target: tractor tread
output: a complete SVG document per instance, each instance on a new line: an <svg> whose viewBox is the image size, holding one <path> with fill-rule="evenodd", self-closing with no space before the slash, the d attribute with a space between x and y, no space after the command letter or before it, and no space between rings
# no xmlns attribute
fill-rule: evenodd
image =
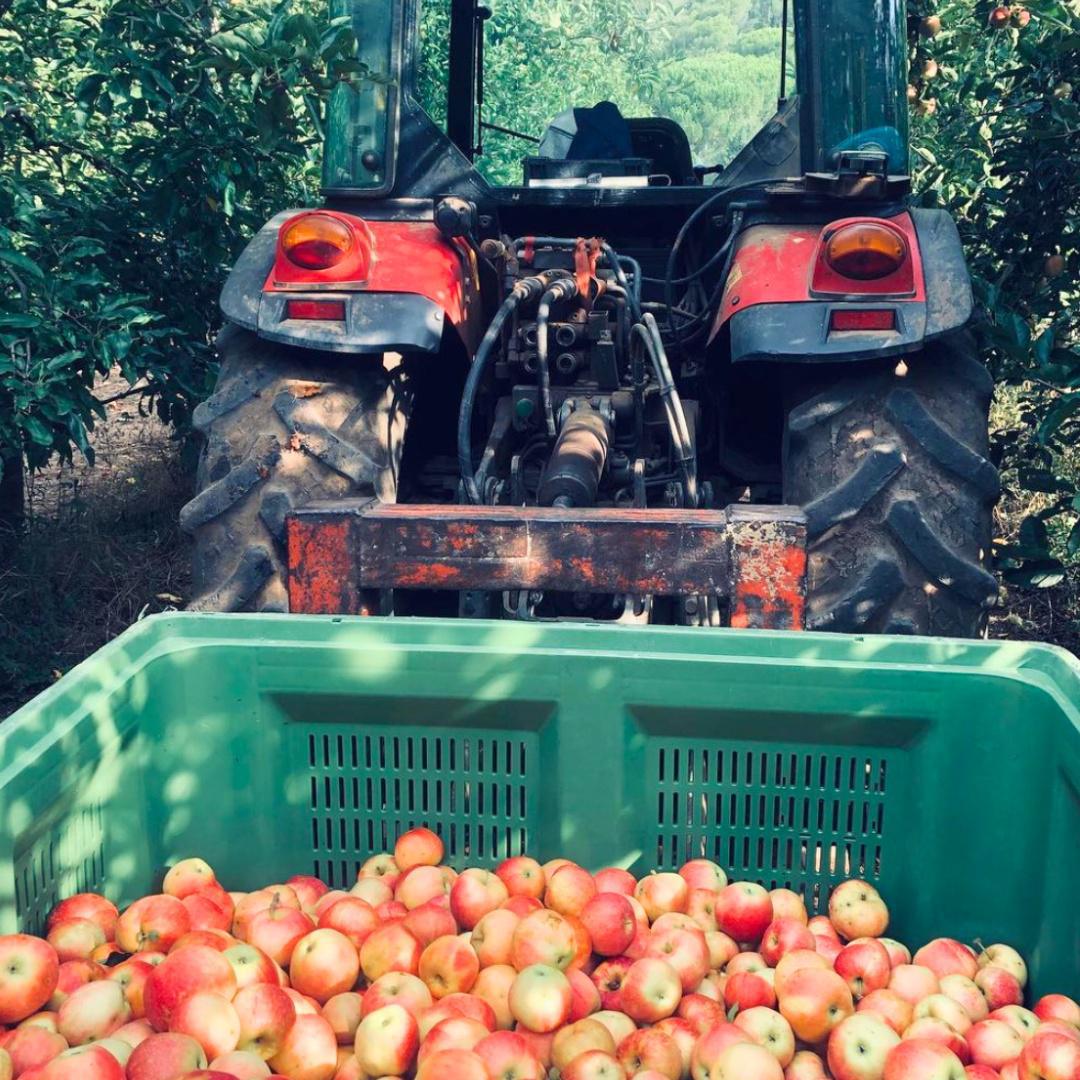
<svg viewBox="0 0 1080 1080"><path fill-rule="evenodd" d="M871 448L854 471L838 484L805 506L808 538L812 540L839 524L857 515L886 485L904 466L904 456L896 444L880 444Z"/></svg>
<svg viewBox="0 0 1080 1080"><path fill-rule="evenodd" d="M284 390L275 397L274 409L282 420L299 439L302 449L358 487L369 485L378 468L374 460L367 454L341 437L323 423L302 417L302 405L306 399L298 398L289 390Z"/></svg>
<svg viewBox="0 0 1080 1080"><path fill-rule="evenodd" d="M873 621L876 616L886 609L904 588L904 579L895 562L880 556L873 561L863 577L825 612L810 621L809 629L820 630L843 629L849 631L860 630Z"/></svg>
<svg viewBox="0 0 1080 1080"><path fill-rule="evenodd" d="M180 524L185 531L192 533L201 526L220 516L266 479L270 470L279 461L281 450L277 438L270 433L261 437L247 457L227 473L200 492L180 510Z"/></svg>
<svg viewBox="0 0 1080 1080"><path fill-rule="evenodd" d="M270 552L264 545L253 545L243 552L235 569L221 585L193 600L188 606L192 611L227 611L240 610L257 594L274 572L273 560Z"/></svg>
<svg viewBox="0 0 1080 1080"><path fill-rule="evenodd" d="M848 409L865 395L866 390L863 379L855 378L842 381L797 406L789 415L788 428L791 434L797 435L830 421Z"/></svg>

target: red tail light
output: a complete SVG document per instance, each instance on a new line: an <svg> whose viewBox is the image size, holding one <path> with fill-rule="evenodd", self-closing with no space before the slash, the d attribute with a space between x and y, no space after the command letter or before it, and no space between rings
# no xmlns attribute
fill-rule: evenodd
<svg viewBox="0 0 1080 1080"><path fill-rule="evenodd" d="M288 300L286 304L286 318L291 319L333 321L345 321L345 303L341 300Z"/></svg>
<svg viewBox="0 0 1080 1080"><path fill-rule="evenodd" d="M870 310L851 309L833 311L830 320L830 332L873 331L890 331L896 329L896 315L892 309L881 310L869 309Z"/></svg>

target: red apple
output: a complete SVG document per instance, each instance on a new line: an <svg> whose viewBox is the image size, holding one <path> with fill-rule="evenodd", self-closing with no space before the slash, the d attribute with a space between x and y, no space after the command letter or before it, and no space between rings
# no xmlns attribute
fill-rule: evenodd
<svg viewBox="0 0 1080 1080"><path fill-rule="evenodd" d="M569 1021L574 1022L587 1016L601 1009L601 1001L599 991L589 976L579 969L573 968L566 971L567 978L570 983L572 995Z"/></svg>
<svg viewBox="0 0 1080 1080"><path fill-rule="evenodd" d="M352 989L359 975L360 963L357 950L348 937L333 928L321 928L313 931L300 940L293 949L289 966L289 977L293 988L323 1004L334 996Z"/></svg>
<svg viewBox="0 0 1080 1080"><path fill-rule="evenodd" d="M365 939L359 953L360 965L364 975L371 983L391 970L417 974L421 950L419 943L400 923L380 926Z"/></svg>
<svg viewBox="0 0 1080 1080"><path fill-rule="evenodd" d="M1003 1006L1013 1004L1023 1004L1023 989L1013 974L1004 968L990 965L980 967L974 978L974 982L983 996L988 1010L992 1011Z"/></svg>
<svg viewBox="0 0 1080 1080"><path fill-rule="evenodd" d="M823 957L815 951L809 950L794 950L781 958L774 971L774 988L777 994L782 993L787 980L797 971L808 967L824 970L832 970L832 965ZM739 961L741 957L754 954L739 954L730 961L726 970L730 973L731 965ZM761 961L763 967L765 962Z"/></svg>
<svg viewBox="0 0 1080 1080"><path fill-rule="evenodd" d="M1031 1038L1039 1027L1040 1019L1036 1014L1020 1005L1008 1005L995 1010L989 1014L989 1019L999 1019L1009 1024L1021 1037L1025 1042Z"/></svg>
<svg viewBox="0 0 1080 1080"><path fill-rule="evenodd" d="M574 864L570 864L559 868L547 881L544 897L545 906L564 915L579 917L589 901L598 894L592 875L586 870Z"/></svg>
<svg viewBox="0 0 1080 1080"><path fill-rule="evenodd" d="M414 868L403 875L396 885L393 898L410 910L438 897L450 894L458 876L447 867L424 865ZM354 891L355 893L360 885L374 883L370 882L359 882Z"/></svg>
<svg viewBox="0 0 1080 1080"><path fill-rule="evenodd" d="M813 1051L799 1050L794 1056L791 1063L785 1070L784 1074L785 1080L827 1080L824 1068L824 1063L819 1055Z"/></svg>
<svg viewBox="0 0 1080 1080"><path fill-rule="evenodd" d="M177 1006L173 1013L170 1027L172 1031L188 1035L195 1039L203 1049L209 1060L238 1049L241 1032L241 1022L237 1011L231 1002L220 995L212 992L199 991L185 997Z"/></svg>
<svg viewBox="0 0 1080 1080"><path fill-rule="evenodd" d="M633 896L638 882L631 873L621 868L606 868L599 871L593 876L598 892L616 892L628 896Z"/></svg>
<svg viewBox="0 0 1080 1080"><path fill-rule="evenodd" d="M514 934L521 920L517 914L505 908L500 908L483 916L474 928L470 939L470 943L482 967L509 963L512 955L512 943Z"/></svg>
<svg viewBox="0 0 1080 1080"><path fill-rule="evenodd" d="M22 1080L124 1080L124 1068L113 1054L103 1047L91 1045L72 1049L64 1052L39 1070L29 1070L22 1074Z"/></svg>
<svg viewBox="0 0 1080 1080"><path fill-rule="evenodd" d="M972 1022L969 1016L962 1006L944 993L937 993L923 999L915 1006L913 1015L916 1020L921 1018L928 1017L942 1020L963 1036L970 1027Z"/></svg>
<svg viewBox="0 0 1080 1080"><path fill-rule="evenodd" d="M885 1062L883 1080L965 1080L964 1067L956 1055L940 1044L923 1040L913 1039L902 1041L890 1051Z"/></svg>
<svg viewBox="0 0 1080 1080"><path fill-rule="evenodd" d="M544 1080L542 1066L533 1053L528 1041L519 1033L503 1030L488 1035L473 1047L473 1051L484 1063L490 1080Z"/></svg>
<svg viewBox="0 0 1080 1080"><path fill-rule="evenodd" d="M598 965L592 974L591 978L600 995L602 1008L606 1010L621 1010L621 989L627 973L634 962L627 956L611 958Z"/></svg>
<svg viewBox="0 0 1080 1080"><path fill-rule="evenodd" d="M703 857L685 862L679 869L678 873L686 882L690 890L701 889L718 892L728 884L727 873L716 863Z"/></svg>
<svg viewBox="0 0 1080 1080"><path fill-rule="evenodd" d="M53 923L48 933L47 941L54 949L60 962L78 959L90 959L95 950L108 941L98 923L87 919L77 919L73 918Z"/></svg>
<svg viewBox="0 0 1080 1080"><path fill-rule="evenodd" d="M716 1001L699 993L692 993L682 997L677 1010L677 1015L688 1021L699 1036L713 1026L724 1021L726 1017L723 1007Z"/></svg>
<svg viewBox="0 0 1080 1080"><path fill-rule="evenodd" d="M878 939L885 948L889 956L891 966L895 967L901 964L905 964L910 963L912 958L910 950L902 943L894 939L882 937Z"/></svg>
<svg viewBox="0 0 1080 1080"><path fill-rule="evenodd" d="M357 879L346 895L362 900L374 909L383 904L393 900L397 889L400 885L400 878L395 884L393 890L383 879L373 878ZM444 890L442 886L445 880L443 875L436 871L436 879L439 884L440 896L448 892L448 887Z"/></svg>
<svg viewBox="0 0 1080 1080"><path fill-rule="evenodd" d="M856 1000L875 990L884 989L889 983L893 969L886 949L879 941L873 938L855 940L843 948L834 961L834 970L844 979Z"/></svg>
<svg viewBox="0 0 1080 1080"><path fill-rule="evenodd" d="M252 1053L264 1060L272 1059L281 1049L286 1036L296 1019L297 1011L293 1000L284 988L259 982L239 990L233 999L232 1004L239 1022L239 1029L236 1049Z"/></svg>
<svg viewBox="0 0 1080 1080"><path fill-rule="evenodd" d="M902 1034L913 1020L913 1005L894 991L887 988L883 988L871 992L861 999L856 1006L856 1013L872 1013L882 1019L898 1034Z"/></svg>
<svg viewBox="0 0 1080 1080"><path fill-rule="evenodd" d="M688 894L686 915L695 923L697 927L706 933L717 932L715 908L717 894L710 890L692 888Z"/></svg>
<svg viewBox="0 0 1080 1080"><path fill-rule="evenodd" d="M277 986L279 983L276 965L265 953L253 946L246 943L239 943L225 950L223 955L233 970L238 989L257 984L268 984Z"/></svg>
<svg viewBox="0 0 1080 1080"><path fill-rule="evenodd" d="M1018 1073L1021 1080L1080 1080L1080 1044L1072 1039L1056 1032L1037 1032L1026 1044L1018 1057Z"/></svg>
<svg viewBox="0 0 1080 1080"><path fill-rule="evenodd" d="M104 897L95 893L79 893L71 896L59 902L50 913L47 924L47 930L51 930L57 923L73 919L87 919L97 924L100 928L106 941L114 941L119 913L115 905Z"/></svg>
<svg viewBox="0 0 1080 1080"><path fill-rule="evenodd" d="M961 1006L972 1021L984 1020L990 1011L983 993L973 980L964 975L954 974L942 977L939 981L940 992L951 998Z"/></svg>
<svg viewBox="0 0 1080 1080"><path fill-rule="evenodd" d="M459 933L459 928L450 910L447 897L437 897L411 910L403 917L402 924L417 940L423 949L438 938ZM512 917L516 927L517 918L511 911L504 914Z"/></svg>
<svg viewBox="0 0 1080 1080"><path fill-rule="evenodd" d="M127 1080L175 1080L189 1071L206 1068L207 1060L201 1046L191 1037L177 1033L162 1033L153 1035L134 1048L127 1064Z"/></svg>
<svg viewBox="0 0 1080 1080"><path fill-rule="evenodd" d="M815 937L831 937L839 941L839 935L829 919L827 915L817 915L808 920L807 927Z"/></svg>
<svg viewBox="0 0 1080 1080"><path fill-rule="evenodd" d="M444 845L439 836L430 829L420 827L409 830L399 837L395 844L393 853L394 861L403 875L415 867L424 866L436 866L441 863L444 853Z"/></svg>
<svg viewBox="0 0 1080 1080"><path fill-rule="evenodd" d="M699 1037L694 1027L686 1020L678 1016L673 1016L664 1019L654 1025L652 1030L664 1033L672 1038L679 1050L681 1061L680 1075L685 1078L689 1076L693 1049ZM640 1076L642 1072L649 1073L657 1070L644 1069L636 1075Z"/></svg>
<svg viewBox="0 0 1080 1080"><path fill-rule="evenodd" d="M939 980L933 970L922 965L902 964L893 968L889 978L888 988L894 991L914 1006L924 998L939 992Z"/></svg>
<svg viewBox="0 0 1080 1080"><path fill-rule="evenodd" d="M710 958L710 967L718 970L724 967L739 951L738 943L728 935L718 930L705 932L705 936Z"/></svg>
<svg viewBox="0 0 1080 1080"><path fill-rule="evenodd" d="M438 999L452 993L466 993L472 988L479 973L480 963L476 953L469 942L456 936L445 936L437 939L424 949L419 959L418 974L434 998ZM464 873L459 881L464 880Z"/></svg>
<svg viewBox="0 0 1080 1080"><path fill-rule="evenodd" d="M509 965L495 965L481 970L473 987L472 994L487 1004L492 1010L496 1018L496 1024L500 1029L508 1030L513 1027L514 1019L509 1007L509 991L517 975L516 969ZM572 989L572 1012L576 993ZM573 982L568 975L568 979L573 987Z"/></svg>
<svg viewBox="0 0 1080 1080"><path fill-rule="evenodd" d="M369 1076L401 1076L413 1066L419 1045L419 1030L416 1020L410 1012L401 1005L390 1004L371 1012L362 1019L356 1031L355 1053L365 1074Z"/></svg>
<svg viewBox="0 0 1080 1080"><path fill-rule="evenodd" d="M510 988L508 999L510 1010L515 1019L531 1031L542 1033L552 1032L566 1021L570 1010L572 995L570 984L563 972L552 966L541 964L534 964L521 971Z"/></svg>
<svg viewBox="0 0 1080 1080"><path fill-rule="evenodd" d="M170 1026L173 1012L183 998L198 991L214 992L229 1000L236 994L237 985L232 966L222 953L203 946L190 946L170 954L163 963L157 966L147 980L144 993L144 1002L147 1019L158 1031L166 1031Z"/></svg>
<svg viewBox="0 0 1080 1080"><path fill-rule="evenodd" d="M252 915L246 927L245 940L263 952L282 967L287 967L297 942L315 929L313 921L298 908L287 906L271 906Z"/></svg>
<svg viewBox="0 0 1080 1080"><path fill-rule="evenodd" d="M70 1047L64 1036L37 1026L29 1026L7 1033L3 1038L3 1049L9 1057L13 1075L17 1077L28 1070L41 1068Z"/></svg>
<svg viewBox="0 0 1080 1080"><path fill-rule="evenodd" d="M829 918L839 935L848 940L865 937L880 937L888 926L889 916L888 909L876 889L868 883L860 880L849 880L837 886L832 892L829 899Z"/></svg>
<svg viewBox="0 0 1080 1080"><path fill-rule="evenodd" d="M577 942L575 930L568 920L556 912L542 909L524 917L516 928L511 945L511 963L518 971L535 964L543 964L564 970L573 960L577 951Z"/></svg>
<svg viewBox="0 0 1080 1080"><path fill-rule="evenodd" d="M670 1080L679 1080L683 1067L682 1054L674 1038L657 1027L639 1029L629 1034L619 1043L616 1053L617 1059L629 1078L646 1071L656 1072Z"/></svg>
<svg viewBox="0 0 1080 1080"><path fill-rule="evenodd" d="M573 1060L561 1074L563 1080L626 1080L627 1074L620 1062L612 1055L600 1050L590 1050Z"/></svg>
<svg viewBox="0 0 1080 1080"><path fill-rule="evenodd" d="M216 884L217 880L213 870L203 859L193 857L179 861L167 871L162 884L162 893L182 899L187 896L200 891L208 885Z"/></svg>
<svg viewBox="0 0 1080 1080"><path fill-rule="evenodd" d="M363 993L361 1003L361 1013L365 1016L389 1004L398 1004L405 1008L416 1018L433 1003L432 994L420 977L411 974L400 972L389 972L376 979Z"/></svg>
<svg viewBox="0 0 1080 1080"><path fill-rule="evenodd" d="M144 1018L130 1021L111 1033L111 1039L124 1041L133 1049L155 1034L151 1025Z"/></svg>
<svg viewBox="0 0 1080 1080"><path fill-rule="evenodd" d="M559 1028L554 1034L551 1047L551 1061L554 1068L562 1071L579 1055L591 1050L600 1050L606 1053L615 1054L616 1046L613 1038L607 1028L599 1022L586 1018Z"/></svg>
<svg viewBox="0 0 1080 1080"><path fill-rule="evenodd" d="M460 928L472 930L483 916L496 909L510 897L506 886L496 874L479 868L470 868L463 871L453 883L450 893L450 910Z"/></svg>
<svg viewBox="0 0 1080 1080"><path fill-rule="evenodd" d="M379 853L368 858L361 866L358 873L358 880L371 878L383 881L389 887L393 889L402 876L402 871L391 854Z"/></svg>
<svg viewBox="0 0 1080 1080"><path fill-rule="evenodd" d="M969 1080L1000 1080L1000 1075L998 1071L985 1065L970 1064L965 1067L965 1077Z"/></svg>
<svg viewBox="0 0 1080 1080"><path fill-rule="evenodd" d="M1080 1029L1080 1005L1074 999L1062 994L1048 994L1040 998L1033 1007L1032 1011L1041 1020L1061 1020Z"/></svg>
<svg viewBox="0 0 1080 1080"><path fill-rule="evenodd" d="M834 1080L880 1080L884 1072L886 1059L893 1048L900 1044L900 1036L880 1018L868 1013L856 1014L848 1017L835 1027L828 1038L827 1051L828 1065Z"/></svg>
<svg viewBox="0 0 1080 1080"><path fill-rule="evenodd" d="M58 1018L58 1031L72 1047L103 1039L132 1018L131 1010L125 998L123 990L117 982L106 979L89 983L75 990L60 1007Z"/></svg>
<svg viewBox="0 0 1080 1080"><path fill-rule="evenodd" d="M772 1008L777 1000L774 987L763 974L752 972L738 972L728 977L724 987L724 1003L729 1010L736 1007L741 1010L761 1006Z"/></svg>
<svg viewBox="0 0 1080 1080"><path fill-rule="evenodd" d="M1005 1063L1018 1058L1025 1044L1016 1031L1003 1021L986 1019L973 1024L966 1036L972 1062L978 1065L986 1065L998 1071Z"/></svg>
<svg viewBox="0 0 1080 1080"><path fill-rule="evenodd" d="M192 930L218 930L227 931L231 928L233 919L233 905L227 893L217 885L212 888L185 896L181 902L188 913Z"/></svg>
<svg viewBox="0 0 1080 1080"><path fill-rule="evenodd" d="M193 929L180 937L171 947L169 953L190 945L202 945L223 952L235 945L240 944L237 939L225 931L216 929ZM146 954L138 954L142 956Z"/></svg>
<svg viewBox="0 0 1080 1080"><path fill-rule="evenodd" d="M649 957L634 961L623 978L619 994L620 1009L638 1023L653 1023L675 1013L682 995L682 987L679 975L671 965L660 959Z"/></svg>
<svg viewBox="0 0 1080 1080"><path fill-rule="evenodd" d="M774 919L783 918L793 918L800 922L803 926L807 926L809 919L804 900L798 893L786 888L775 888L770 891L770 900L772 905Z"/></svg>
<svg viewBox="0 0 1080 1080"><path fill-rule="evenodd" d="M841 1021L854 1013L854 1003L848 986L835 972L808 967L794 971L786 980L778 999L779 1011L791 1025L796 1037L809 1044L821 1043Z"/></svg>
<svg viewBox="0 0 1080 1080"><path fill-rule="evenodd" d="M937 938L925 945L915 953L912 963L930 968L939 979L950 974L961 974L973 979L978 967L975 955L971 949L956 940L947 938Z"/></svg>
<svg viewBox="0 0 1080 1080"><path fill-rule="evenodd" d="M15 1023L36 1012L48 1002L59 982L60 963L55 950L46 941L22 934L0 936L0 1023Z"/></svg>
<svg viewBox="0 0 1080 1080"><path fill-rule="evenodd" d="M463 1015L452 1015L437 1024L422 1038L417 1060L421 1064L428 1055L447 1049L459 1049L470 1050L491 1032L484 1024L477 1020Z"/></svg>
<svg viewBox="0 0 1080 1080"><path fill-rule="evenodd" d="M380 924L374 909L365 901L355 896L346 896L331 905L320 914L318 924L319 928L332 929L344 934L358 950L366 939Z"/></svg>
<svg viewBox="0 0 1080 1080"><path fill-rule="evenodd" d="M804 923L795 917L773 917L773 919L766 928L761 939L759 950L766 963L771 967L775 967L784 954L796 950L811 949L815 948L815 939Z"/></svg>
<svg viewBox="0 0 1080 1080"><path fill-rule="evenodd" d="M1074 1041L1080 1043L1080 1028L1062 1020L1051 1019L1041 1021L1037 1030L1041 1034L1052 1031L1064 1035Z"/></svg>
<svg viewBox="0 0 1080 1080"><path fill-rule="evenodd" d="M970 1050L965 1038L942 1019L928 1016L914 1019L901 1037L905 1040L914 1039L939 1043L949 1049L965 1065L970 1062Z"/></svg>
<svg viewBox="0 0 1080 1080"><path fill-rule="evenodd" d="M992 965L1004 969L1012 974L1022 988L1026 986L1027 980L1027 968L1025 962L1017 950L1005 944L993 944L977 954L977 962L980 968Z"/></svg>
<svg viewBox="0 0 1080 1080"><path fill-rule="evenodd" d="M716 1080L783 1080L783 1071L779 1063L766 1049L753 1043L737 1043L723 1052L718 1059L713 1075Z"/></svg>
<svg viewBox="0 0 1080 1080"><path fill-rule="evenodd" d="M459 1049L449 1049L436 1052L425 1059L417 1070L416 1080L490 1080L484 1061L474 1051Z"/></svg>
<svg viewBox="0 0 1080 1080"><path fill-rule="evenodd" d="M236 1050L222 1055L210 1062L209 1069L215 1072L223 1073L238 1080L264 1080L271 1075L269 1066L259 1057L249 1052Z"/></svg>
<svg viewBox="0 0 1080 1080"><path fill-rule="evenodd" d="M328 1022L320 1016L298 1015L294 1023L289 1029L278 1052L269 1062L275 1073L283 1074L293 1080L331 1080L337 1068L337 1040Z"/></svg>
<svg viewBox="0 0 1080 1080"><path fill-rule="evenodd" d="M172 896L162 894L142 897L127 908L117 921L116 942L125 952L154 951L168 952L174 942L191 929L189 913L180 900Z"/></svg>
<svg viewBox="0 0 1080 1080"><path fill-rule="evenodd" d="M709 968L709 952L704 933L698 930L674 929L651 932L647 943L644 957L665 960L679 975L683 993L689 993L701 982Z"/></svg>
<svg viewBox="0 0 1080 1080"><path fill-rule="evenodd" d="M750 882L736 882L728 885L718 893L715 910L718 929L740 943L756 944L761 938L773 917L772 906L768 892L758 884Z"/></svg>
<svg viewBox="0 0 1080 1080"><path fill-rule="evenodd" d="M675 873L653 873L641 879L635 889L635 897L641 904L647 916L651 922L667 912L685 912L690 888L684 878Z"/></svg>
<svg viewBox="0 0 1080 1080"><path fill-rule="evenodd" d="M484 1025L485 1029L490 1032L495 1030L497 1025L497 1019L491 1006L474 994L456 992L447 995L440 1000L439 1004L445 1006L454 1015L460 1015L476 1021Z"/></svg>
<svg viewBox="0 0 1080 1080"><path fill-rule="evenodd" d="M746 1032L754 1042L769 1051L784 1069L790 1064L795 1054L795 1036L789 1023L774 1009L758 1006L739 1012L734 1019L735 1025Z"/></svg>
<svg viewBox="0 0 1080 1080"><path fill-rule="evenodd" d="M733 1024L725 1021L709 1030L698 1039L691 1056L691 1075L694 1080L713 1080L716 1076L719 1062L723 1054L731 1047L738 1044L754 1045L750 1036L740 1028Z"/></svg>
<svg viewBox="0 0 1080 1080"><path fill-rule="evenodd" d="M495 872L506 888L510 897L522 896L539 900L543 896L546 883L542 868L536 860L526 856L513 856L500 863Z"/></svg>
<svg viewBox="0 0 1080 1080"><path fill-rule="evenodd" d="M511 911L522 919L536 911L543 910L543 905L540 900L525 895L513 895L504 903L503 908Z"/></svg>

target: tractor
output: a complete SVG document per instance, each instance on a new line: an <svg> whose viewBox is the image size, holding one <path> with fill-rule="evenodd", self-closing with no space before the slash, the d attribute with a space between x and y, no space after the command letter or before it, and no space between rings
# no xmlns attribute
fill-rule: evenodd
<svg viewBox="0 0 1080 1080"><path fill-rule="evenodd" d="M437 0L447 20L441 101L423 96L418 68L433 47L419 0L332 0L331 15L351 19L366 79L336 87L326 110L323 205L280 212L250 240L223 287L218 385L193 418L204 439L196 494L180 518L194 538L194 609L595 620L700 626L779 627L862 633L978 635L998 592L989 567L991 515L1000 484L987 447L992 383L974 348L972 291L957 230L948 213L914 201L908 167L907 22L904 0L783 1L779 106L754 137L725 163L696 160L682 116L636 116L607 97L603 67L591 71L593 99L554 103L544 132L485 120L484 68L496 45L484 36L493 11L476 0ZM485 175L485 138L520 140L514 177Z"/></svg>

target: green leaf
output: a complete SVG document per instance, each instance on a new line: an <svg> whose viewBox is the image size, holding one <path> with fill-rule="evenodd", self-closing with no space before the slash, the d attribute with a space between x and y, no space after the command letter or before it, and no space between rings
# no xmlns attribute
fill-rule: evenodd
<svg viewBox="0 0 1080 1080"><path fill-rule="evenodd" d="M20 252L9 249L0 249L0 260L17 270L24 272L39 280L44 280L45 274L41 267L34 261Z"/></svg>
<svg viewBox="0 0 1080 1080"><path fill-rule="evenodd" d="M41 420L34 416L21 416L19 420L20 425L34 444L45 447L51 447L54 443L52 432Z"/></svg>

